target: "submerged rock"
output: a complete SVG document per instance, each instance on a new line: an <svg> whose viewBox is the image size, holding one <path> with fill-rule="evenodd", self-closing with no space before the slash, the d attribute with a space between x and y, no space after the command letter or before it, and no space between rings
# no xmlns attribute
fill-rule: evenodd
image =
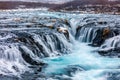
<svg viewBox="0 0 120 80"><path fill-rule="evenodd" d="M55 77L53 77L53 80L72 80L69 76L63 75L59 76L61 75L55 75Z"/></svg>
<svg viewBox="0 0 120 80"><path fill-rule="evenodd" d="M120 80L120 72L112 72L110 73L109 71L107 80Z"/></svg>
<svg viewBox="0 0 120 80"><path fill-rule="evenodd" d="M8 76L2 75L4 76L0 75L0 80L20 80L20 78L15 76Z"/></svg>
<svg viewBox="0 0 120 80"><path fill-rule="evenodd" d="M68 65L70 66L66 66L68 67L64 69L64 74L69 75L67 76L72 76L76 73L81 71L85 71L84 70L81 66L77 65Z"/></svg>

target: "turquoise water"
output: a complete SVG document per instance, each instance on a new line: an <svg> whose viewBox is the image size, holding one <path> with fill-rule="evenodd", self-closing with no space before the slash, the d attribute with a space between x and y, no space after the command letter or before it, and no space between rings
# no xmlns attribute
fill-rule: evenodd
<svg viewBox="0 0 120 80"><path fill-rule="evenodd" d="M119 58L115 58L103 57L99 55L98 54L96 51L98 48L88 46L88 44L86 43L81 43L77 42L72 45L74 45L73 48L72 54L62 56L58 57L46 58L44 60L47 64L48 62L48 66L45 70L45 73L48 74L58 74L63 73L65 68L70 65L78 65L82 67L85 71L78 72L71 78L74 80L106 80L107 77L108 76L103 73L106 72L112 72L119 71L118 67L120 66L120 60Z"/></svg>

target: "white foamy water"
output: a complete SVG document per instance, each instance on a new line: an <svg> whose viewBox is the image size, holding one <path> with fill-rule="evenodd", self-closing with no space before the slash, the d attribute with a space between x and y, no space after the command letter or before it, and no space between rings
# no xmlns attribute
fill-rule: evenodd
<svg viewBox="0 0 120 80"><path fill-rule="evenodd" d="M48 74L57 74L61 73L64 75L61 77L68 77L66 76L68 75L64 74L64 70L70 65L77 65L82 66L80 67L84 69L84 71L78 71L71 76L70 78L74 80L107 80L108 77L110 77L106 74L104 73L111 72L120 72L120 71L118 68L120 65L120 59L118 58L113 58L103 57L97 54L99 53L95 52L98 48L88 46L87 43L82 43L78 42L73 39L71 34L75 35L76 34L76 30L79 25L83 25L82 26L87 24L87 21L91 22L92 20L97 19L103 17L103 20L108 21L108 24L111 25L116 23L120 21L119 16L111 15L90 14L76 14L72 13L72 14L67 13L53 12L41 11L38 9L21 9L17 10L12 10L4 11L0 11L0 16L2 25L8 24L12 22L14 22L14 20L20 19L21 25L27 25L30 23L26 21L30 21L31 23L31 18L37 17L38 21L37 19L36 22L40 22L44 24L51 25L51 23L46 23L44 20L44 16L46 19L52 18L50 17L68 20L69 24L70 22L71 28L70 41L74 43L73 45L72 54L66 55L59 57L51 57L55 55L58 55L58 52L55 45L54 47L55 42L57 45L57 41L59 40L59 44L63 43L67 45L61 45L60 44L61 48L69 49L69 47L71 51L71 43L69 46L69 43L65 38L63 35L53 34L59 39L57 40L52 40L52 38L54 39L54 36L45 36L47 41L46 43L50 46L49 48L44 44L45 42L40 39L42 39L40 36L34 35L33 36L34 41L42 45L45 51L47 56L51 56L49 58L45 58L43 59L47 64L48 62L48 66L45 70L45 73ZM22 58L22 56L18 48L14 47L4 46L6 47L1 46L1 51L3 50L4 52L5 50L4 55L2 51L1 53L0 66L0 73L3 74L9 74L9 73L14 75L17 73L24 73L24 69L26 72L27 67L26 66L28 65L24 65L24 61L25 62ZM95 34L94 35L95 31L91 35L92 29L93 28L82 28L80 32L79 41L90 42L94 38ZM28 30L28 28L24 27L16 28L1 28L0 32L1 31L21 31ZM39 58L35 56L33 52L26 46L21 46L22 50L27 53L30 54L33 59L39 59ZM4 36L0 36L0 38L2 41L13 37L16 35L8 34L10 35L5 34ZM117 36L116 38L110 39L110 41L108 42L113 42L114 44L112 47L116 45L119 40L120 39ZM29 28L30 31L31 30L38 29L40 28ZM104 45L109 45L107 46L110 47L109 43L105 43ZM53 52L53 55L49 49L50 47ZM17 24L18 26L17 21L13 24ZM117 38L118 38L117 40L113 40ZM49 79L47 80L51 80L53 79ZM90 39L91 37L92 36L92 39ZM68 27L67 27L68 29L70 28ZM59 54L59 55L63 55L61 54ZM6 19L3 18L5 17ZM22 23L25 22L27 23Z"/></svg>
<svg viewBox="0 0 120 80"><path fill-rule="evenodd" d="M76 42L73 47L73 51L72 54L67 55L59 57L49 58L45 58L44 60L50 65L45 69L45 73L49 74L53 73L54 74L58 74L62 73L62 71L70 65L77 65L82 66L80 67L86 70L84 71L83 71L75 73L73 77L70 77L74 80L107 80L108 75L104 74L105 72L109 72L114 71L112 72L119 71L120 71L119 69L117 69L120 65L120 59L118 58L114 58L102 57L95 52L98 48L91 47L86 44L87 43L82 43Z"/></svg>
<svg viewBox="0 0 120 80"><path fill-rule="evenodd" d="M98 70L91 70L83 72L80 72L76 74L71 78L74 80L108 80L108 76L109 77L111 76L104 72L120 72L120 70L118 69L111 69L113 70L109 69L100 69ZM113 78L112 80L114 80Z"/></svg>

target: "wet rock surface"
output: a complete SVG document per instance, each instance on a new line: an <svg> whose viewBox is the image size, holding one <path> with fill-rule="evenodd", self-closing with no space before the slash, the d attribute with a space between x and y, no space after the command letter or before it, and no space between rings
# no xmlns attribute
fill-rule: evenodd
<svg viewBox="0 0 120 80"><path fill-rule="evenodd" d="M107 74L109 74L108 77L109 75L108 80L120 80L120 73L118 72L112 72Z"/></svg>
<svg viewBox="0 0 120 80"><path fill-rule="evenodd" d="M65 75L72 76L76 73L81 71L85 71L81 66L77 65L68 65L70 66L66 66L68 67L63 70L65 70L64 74L65 73L67 74Z"/></svg>
<svg viewBox="0 0 120 80"><path fill-rule="evenodd" d="M113 37L117 35L119 35L119 33L120 29L116 27L120 26L119 25L118 26L119 22L116 22L112 20L108 20L110 19L105 17L103 18L98 18L100 17L93 18L90 17L86 18L88 17L84 18L83 19L79 25L76 29L77 33L76 34L76 39L81 41L84 42L90 42L92 46L101 46L104 42L106 39Z"/></svg>
<svg viewBox="0 0 120 80"><path fill-rule="evenodd" d="M120 39L119 35L117 36L115 36L106 40L103 45L102 44L98 52L102 55L107 56L113 56L120 57L120 43L119 45L120 41L119 37Z"/></svg>
<svg viewBox="0 0 120 80"><path fill-rule="evenodd" d="M45 62L42 61L43 58L50 57L60 56L68 54L70 54L73 45L73 41L72 37L75 37L76 41L88 43L92 46L101 48L97 52L102 56L116 57L120 57L120 48L119 44L120 42L119 38L120 30L119 15L103 15L85 14L87 15L79 14L71 14L65 13L41 12L38 10L36 11L16 11L12 12L8 11L6 17L6 12L0 12L0 60L5 60L8 62L4 65L10 65L10 67L11 71L5 67L6 71L2 69L0 69L1 72L6 73L6 72L11 74L16 72L21 75L16 75L15 77L4 76L5 75L1 73L0 80L45 80L53 79L60 80L72 80L71 76L72 76L78 72L84 71L84 67L83 69L82 66L76 65L70 65L63 69L63 74L54 74L48 75L44 73L44 68L48 66ZM119 75L115 74L112 75L114 76L108 78L108 80L116 79L117 80L119 78L115 77ZM13 63L12 65L8 63Z"/></svg>

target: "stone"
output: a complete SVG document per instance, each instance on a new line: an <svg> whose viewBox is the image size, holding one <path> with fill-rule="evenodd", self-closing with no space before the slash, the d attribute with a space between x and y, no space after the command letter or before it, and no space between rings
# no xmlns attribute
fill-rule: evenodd
<svg viewBox="0 0 120 80"><path fill-rule="evenodd" d="M73 76L73 74L74 74L78 71L84 71L84 70L81 66L77 65L68 65L67 68L64 69L64 73L65 71L66 75L71 76Z"/></svg>
<svg viewBox="0 0 120 80"><path fill-rule="evenodd" d="M98 29L96 33L97 34L93 40L92 45L95 46L101 46L104 42L105 40L114 36L114 34L113 30L108 27L100 29Z"/></svg>
<svg viewBox="0 0 120 80"><path fill-rule="evenodd" d="M67 28L62 27L58 27L57 30L59 32L64 34L69 41L69 33L67 29Z"/></svg>

